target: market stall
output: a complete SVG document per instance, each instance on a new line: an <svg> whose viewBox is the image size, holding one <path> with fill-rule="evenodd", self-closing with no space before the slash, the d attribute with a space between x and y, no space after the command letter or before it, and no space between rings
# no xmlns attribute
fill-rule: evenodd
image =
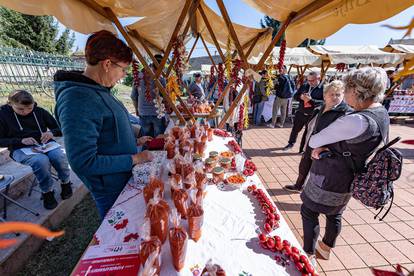
<svg viewBox="0 0 414 276"><path fill-rule="evenodd" d="M180 224L188 237L181 261L179 263L171 251L171 237L161 236L165 241L161 247L159 263L161 267L160 275L199 275L210 258L224 270L226 275L304 275L296 268L305 266L312 270L300 245L276 206L272 203L264 185L254 172L255 168L254 164L246 158L232 137L226 137L228 133L202 126L187 129L176 127L166 131L172 136L179 137L175 143L166 142L166 151L154 151L154 162L138 165L133 169L134 177L127 185L95 234L93 242L86 251L72 275L85 275L86 271L92 274L106 269L115 273L120 267L128 266L136 272L143 269L137 260L144 247L146 240L143 226L146 214L151 218L151 234L158 236L162 232L157 225L158 217L154 219L148 211L152 208L149 198L152 174L162 182L163 198L169 204L170 216L175 205L180 212L182 219ZM191 213L191 194L193 189L199 197L197 203L203 211L203 221L200 225L200 232L196 232ZM280 237L267 241L259 233L267 233L271 237ZM164 229L169 230L175 226L167 220ZM204 133L201 138L188 138L199 132ZM178 170L182 171L178 178L184 180L176 186ZM180 146L182 143L191 145L192 151ZM181 193L185 194L185 204L180 204ZM188 133L187 139L180 135L184 133ZM263 205L259 203L258 198L263 198ZM256 192L252 191L252 185L256 185ZM197 161L202 153L202 161ZM174 243L174 251L178 245ZM175 165L182 162L182 166Z"/></svg>

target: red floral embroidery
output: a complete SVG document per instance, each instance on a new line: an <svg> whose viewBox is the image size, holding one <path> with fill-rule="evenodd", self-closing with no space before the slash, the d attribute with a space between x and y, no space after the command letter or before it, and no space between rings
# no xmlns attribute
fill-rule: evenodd
<svg viewBox="0 0 414 276"><path fill-rule="evenodd" d="M138 233L131 233L127 235L124 237L124 242L129 242L131 240L137 240L139 236Z"/></svg>
<svg viewBox="0 0 414 276"><path fill-rule="evenodd" d="M128 223L128 219L124 219L122 222L115 225L114 226L115 229L118 230L122 229L126 227Z"/></svg>

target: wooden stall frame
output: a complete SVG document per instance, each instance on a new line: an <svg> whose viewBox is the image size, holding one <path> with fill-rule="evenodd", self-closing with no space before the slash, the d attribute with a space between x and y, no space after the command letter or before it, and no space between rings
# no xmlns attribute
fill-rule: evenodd
<svg viewBox="0 0 414 276"><path fill-rule="evenodd" d="M143 64L144 68L154 81L155 84L162 94L168 103L176 114L181 123L185 123L186 122L184 118L175 105L172 101L165 89L155 74L149 66L145 59L141 54L133 41L125 29L120 22L116 15L111 8L107 7L103 7L101 6L93 0L81 0L84 4L96 11L96 12L109 20L114 23L118 30L122 35L125 39L132 50L142 64Z"/></svg>

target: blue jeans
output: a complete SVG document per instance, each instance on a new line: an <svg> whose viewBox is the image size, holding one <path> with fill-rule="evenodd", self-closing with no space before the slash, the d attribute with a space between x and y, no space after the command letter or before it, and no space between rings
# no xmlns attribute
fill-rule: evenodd
<svg viewBox="0 0 414 276"><path fill-rule="evenodd" d="M259 103L254 104L254 112L253 116L254 122L255 125L259 125L261 122L261 115L263 111L265 102L262 101Z"/></svg>
<svg viewBox="0 0 414 276"><path fill-rule="evenodd" d="M95 201L101 220L103 220L108 211L111 209L118 197L124 188L124 186L120 186L122 187L112 187L108 189L110 191L100 192L93 192L91 193Z"/></svg>
<svg viewBox="0 0 414 276"><path fill-rule="evenodd" d="M148 136L155 137L161 134L164 134L166 127L166 122L164 117L160 119L155 116L140 116L141 130L142 136Z"/></svg>
<svg viewBox="0 0 414 276"><path fill-rule="evenodd" d="M28 155L24 154L22 150L18 149L13 152L12 156L15 161L20 163L26 165L30 166L39 183L39 186L43 194L52 190L53 182L51 175L51 165L55 168L59 178L63 183L69 182L70 178L70 171L67 159L65 154L62 148L58 148L48 152L44 154L41 153L32 155Z"/></svg>

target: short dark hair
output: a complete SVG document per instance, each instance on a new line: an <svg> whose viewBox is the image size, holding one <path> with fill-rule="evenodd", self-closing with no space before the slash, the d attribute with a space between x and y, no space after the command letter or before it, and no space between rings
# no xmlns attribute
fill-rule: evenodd
<svg viewBox="0 0 414 276"><path fill-rule="evenodd" d="M85 52L86 60L89 65L95 65L99 62L107 59L111 59L115 62L120 62L131 63L133 56L132 50L121 40L117 38L114 34L110 32L105 30L101 30L92 34L87 40L85 48Z"/></svg>
<svg viewBox="0 0 414 276"><path fill-rule="evenodd" d="M201 73L196 73L195 72L194 77L197 78L201 77Z"/></svg>
<svg viewBox="0 0 414 276"><path fill-rule="evenodd" d="M33 97L28 91L24 90L15 90L11 92L8 97L8 102L11 103L15 104L30 105L35 103L33 102L35 102Z"/></svg>

